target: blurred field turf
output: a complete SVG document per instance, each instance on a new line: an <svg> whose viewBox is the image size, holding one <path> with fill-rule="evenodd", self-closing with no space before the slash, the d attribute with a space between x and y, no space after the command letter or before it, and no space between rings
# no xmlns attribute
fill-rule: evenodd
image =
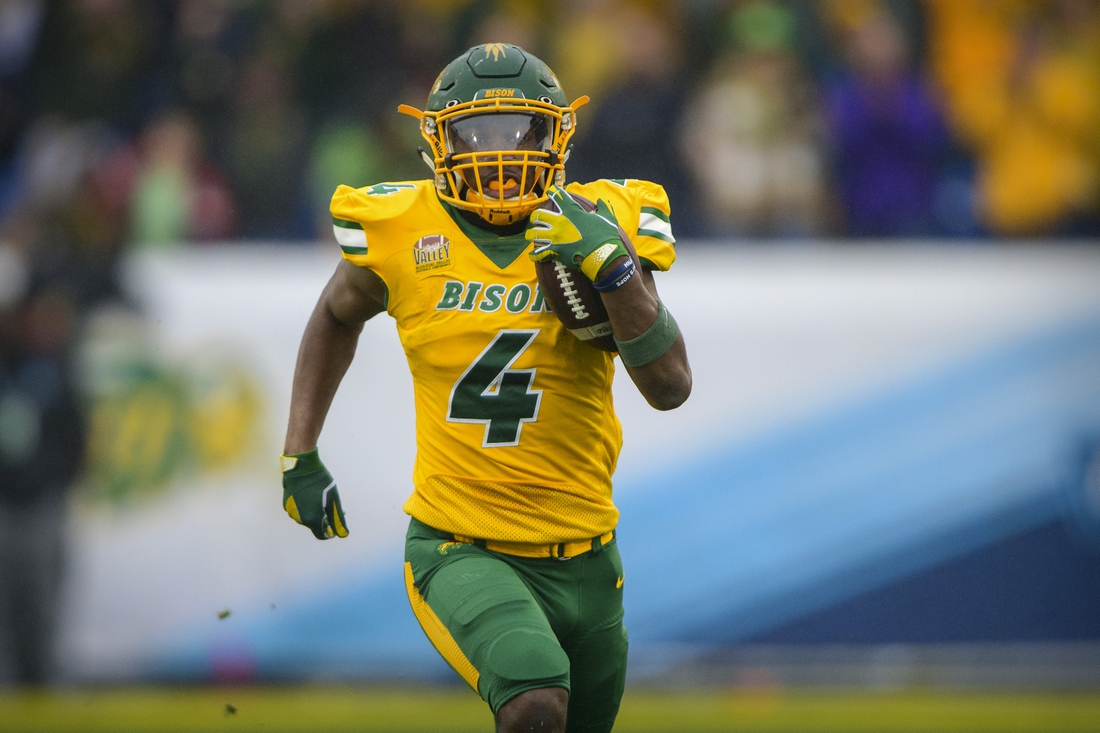
<svg viewBox="0 0 1100 733"><path fill-rule="evenodd" d="M399 690L341 687L251 687L231 688L182 687L176 688L103 688L36 693L0 692L0 731L27 733L61 731L127 733L233 731L292 731L296 733L358 731L408 733L415 731L456 733L493 731L492 719L485 705L471 692L463 690ZM1029 733L1100 732L1100 693L1044 693L860 692L832 693L786 690L689 693L632 691L626 694L615 733L701 732L836 733Z"/></svg>

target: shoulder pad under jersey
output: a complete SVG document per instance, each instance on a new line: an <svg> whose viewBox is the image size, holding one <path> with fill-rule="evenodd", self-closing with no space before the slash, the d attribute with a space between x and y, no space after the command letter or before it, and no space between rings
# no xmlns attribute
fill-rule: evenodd
<svg viewBox="0 0 1100 733"><path fill-rule="evenodd" d="M671 211L667 194L660 184L638 179L600 179L586 184L572 183L567 186L567 190L593 200L604 199L612 209L624 230L630 237L644 266L650 269L669 270L675 259L675 243L670 220Z"/></svg>
<svg viewBox="0 0 1100 733"><path fill-rule="evenodd" d="M424 197L435 197L435 192L430 180L419 181L387 182L359 188L342 185L337 187L330 204L334 233L344 257L356 264L369 265L367 258L373 244L383 244L371 235L385 228L386 223L398 218L419 206L428 204Z"/></svg>

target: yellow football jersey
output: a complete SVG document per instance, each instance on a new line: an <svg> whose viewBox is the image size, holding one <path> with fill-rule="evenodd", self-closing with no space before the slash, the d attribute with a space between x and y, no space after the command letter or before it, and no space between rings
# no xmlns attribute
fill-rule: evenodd
<svg viewBox="0 0 1100 733"><path fill-rule="evenodd" d="M404 510L427 525L464 536L513 542L550 543L598 536L614 528L619 514L612 501L611 479L621 446L621 428L612 406L613 355L582 343L565 329L543 300L523 233L500 237L476 227L439 200L430 180L380 184L360 189L338 186L331 203L335 232L345 258L378 274L387 288L387 312L395 319L414 382L417 452L413 476L414 490ZM566 189L592 200L607 200L646 266L667 271L675 258L666 193L657 184L633 180L570 184Z"/></svg>

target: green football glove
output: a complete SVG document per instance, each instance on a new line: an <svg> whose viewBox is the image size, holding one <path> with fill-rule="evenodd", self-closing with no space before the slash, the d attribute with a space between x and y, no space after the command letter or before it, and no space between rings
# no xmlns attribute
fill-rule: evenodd
<svg viewBox="0 0 1100 733"><path fill-rule="evenodd" d="M531 215L524 237L536 245L529 257L537 262L553 259L582 272L589 280L596 281L603 266L628 253L619 235L617 220L606 202L600 199L594 212L588 212L563 189L552 186L549 192L553 209L536 209Z"/></svg>
<svg viewBox="0 0 1100 733"><path fill-rule="evenodd" d="M325 540L334 536L347 537L348 532L335 480L319 458L318 449L314 449L300 454L280 456L283 488L283 506L291 518L310 529L318 539Z"/></svg>

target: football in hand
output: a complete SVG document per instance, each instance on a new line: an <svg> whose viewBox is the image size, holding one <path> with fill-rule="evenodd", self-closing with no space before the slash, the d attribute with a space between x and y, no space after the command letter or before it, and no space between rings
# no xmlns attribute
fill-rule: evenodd
<svg viewBox="0 0 1100 733"><path fill-rule="evenodd" d="M607 351L617 351L609 318L600 295L585 275L553 259L534 263L539 284L544 297L555 315L572 334L589 345ZM619 235L635 262L635 266L640 268L640 263L628 236L620 226ZM571 197L587 211L596 211L596 205L584 197L570 193Z"/></svg>

